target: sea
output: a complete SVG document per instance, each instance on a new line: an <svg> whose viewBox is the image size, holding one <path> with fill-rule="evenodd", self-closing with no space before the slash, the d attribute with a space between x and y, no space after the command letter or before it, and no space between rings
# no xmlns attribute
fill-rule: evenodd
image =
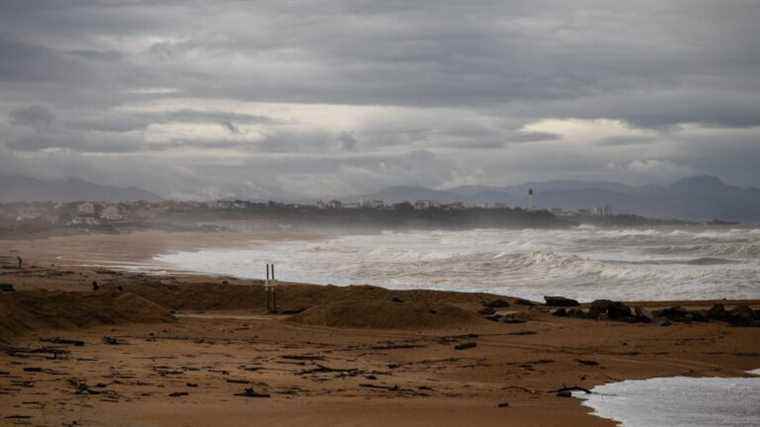
<svg viewBox="0 0 760 427"><path fill-rule="evenodd" d="M726 228L701 226L649 228L601 228L584 225L568 229L493 229L414 231L340 235L318 240L258 242L247 248L214 248L161 254L153 261L173 269L248 278L265 278L267 262L276 264L277 280L337 285L367 284L396 289L418 288L493 293L541 301L545 295L559 295L586 301L602 298L618 300L668 300L760 298L760 228Z"/></svg>

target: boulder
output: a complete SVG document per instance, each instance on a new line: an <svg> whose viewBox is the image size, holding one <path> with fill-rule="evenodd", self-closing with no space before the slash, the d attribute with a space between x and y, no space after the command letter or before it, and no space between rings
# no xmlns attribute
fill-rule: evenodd
<svg viewBox="0 0 760 427"><path fill-rule="evenodd" d="M689 312L681 306L675 306L656 311L653 313L658 317L663 317L671 321L677 321L681 322L689 320L688 316Z"/></svg>
<svg viewBox="0 0 760 427"><path fill-rule="evenodd" d="M555 310L552 313L553 316L562 317L567 317L567 310L564 308L559 308Z"/></svg>
<svg viewBox="0 0 760 427"><path fill-rule="evenodd" d="M722 304L714 304L706 313L706 317L710 320L714 320L723 321L727 320L731 317L728 312Z"/></svg>
<svg viewBox="0 0 760 427"><path fill-rule="evenodd" d="M580 306L579 302L573 299L568 298L560 296L544 296L545 302L546 300L546 305L554 307L571 307Z"/></svg>
<svg viewBox="0 0 760 427"><path fill-rule="evenodd" d="M578 308L569 308L571 309L567 309L567 316L575 318L584 319L588 317L586 313L582 310Z"/></svg>
<svg viewBox="0 0 760 427"><path fill-rule="evenodd" d="M637 321L644 323L653 323L655 319L651 312L642 307L635 307L635 314Z"/></svg>
<svg viewBox="0 0 760 427"><path fill-rule="evenodd" d="M597 319L605 315L606 315L608 319L615 320L625 320L632 319L633 315L631 309L625 304L621 302L603 299L599 300L592 301L588 316Z"/></svg>
<svg viewBox="0 0 760 427"><path fill-rule="evenodd" d="M707 316L704 313L700 311L690 311L686 316L686 317L689 321L700 322L707 322L708 320Z"/></svg>
<svg viewBox="0 0 760 427"><path fill-rule="evenodd" d="M729 312L730 317L729 321L732 325L741 326L749 326L754 323L755 318L755 314L751 308L747 304L743 304L735 307Z"/></svg>

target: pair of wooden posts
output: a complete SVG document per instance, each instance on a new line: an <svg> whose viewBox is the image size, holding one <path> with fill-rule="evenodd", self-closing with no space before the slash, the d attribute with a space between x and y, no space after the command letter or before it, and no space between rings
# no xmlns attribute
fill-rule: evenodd
<svg viewBox="0 0 760 427"><path fill-rule="evenodd" d="M274 264L266 264L266 278L265 285L266 303L266 307L267 313L277 313L277 305L275 287L276 280L275 277L275 268Z"/></svg>

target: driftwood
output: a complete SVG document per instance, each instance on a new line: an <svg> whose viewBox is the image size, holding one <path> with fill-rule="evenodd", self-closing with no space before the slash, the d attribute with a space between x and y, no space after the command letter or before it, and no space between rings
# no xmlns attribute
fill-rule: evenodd
<svg viewBox="0 0 760 427"><path fill-rule="evenodd" d="M50 355L55 359L61 356L68 355L70 352L66 350L55 347L46 346L35 348L16 347L5 345L0 345L0 350L13 357L27 357L31 354L45 354Z"/></svg>
<svg viewBox="0 0 760 427"><path fill-rule="evenodd" d="M282 359L293 360L314 361L320 360L318 361L320 361L324 360L324 356L316 355L282 355L281 357Z"/></svg>
<svg viewBox="0 0 760 427"><path fill-rule="evenodd" d="M379 385L367 383L360 383L359 386L360 387L378 390L397 392L407 396L430 396L430 394L421 392L413 389L402 388L397 385L390 386L384 385ZM433 391L428 387L420 387L420 390L428 390Z"/></svg>
<svg viewBox="0 0 760 427"><path fill-rule="evenodd" d="M235 396L247 397L254 398L270 398L271 396L270 394L266 393L259 393L254 390L255 389L248 387L250 388L245 388L243 392L241 393L236 393Z"/></svg>
<svg viewBox="0 0 760 427"><path fill-rule="evenodd" d="M54 337L50 338L41 338L40 341L42 342L46 342L54 344L69 345L78 346L80 347L85 345L85 341L79 340L66 339L59 337Z"/></svg>
<svg viewBox="0 0 760 427"><path fill-rule="evenodd" d="M324 373L336 373L341 374L345 376L356 376L365 373L365 371L355 368L333 368L318 364L316 368L303 370L298 372L297 375L306 375Z"/></svg>
<svg viewBox="0 0 760 427"><path fill-rule="evenodd" d="M370 346L369 349L374 350L381 350L402 349L423 348L426 346L417 344L399 343L390 343Z"/></svg>
<svg viewBox="0 0 760 427"><path fill-rule="evenodd" d="M477 343L473 342L467 342L459 344L458 344L454 346L455 351L456 350L463 350L477 347Z"/></svg>

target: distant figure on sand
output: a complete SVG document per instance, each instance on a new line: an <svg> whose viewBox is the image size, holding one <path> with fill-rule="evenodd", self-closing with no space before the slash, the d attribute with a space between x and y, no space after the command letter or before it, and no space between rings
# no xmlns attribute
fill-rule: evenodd
<svg viewBox="0 0 760 427"><path fill-rule="evenodd" d="M18 269L22 269L23 267L23 259L19 256L17 256L18 265Z"/></svg>

